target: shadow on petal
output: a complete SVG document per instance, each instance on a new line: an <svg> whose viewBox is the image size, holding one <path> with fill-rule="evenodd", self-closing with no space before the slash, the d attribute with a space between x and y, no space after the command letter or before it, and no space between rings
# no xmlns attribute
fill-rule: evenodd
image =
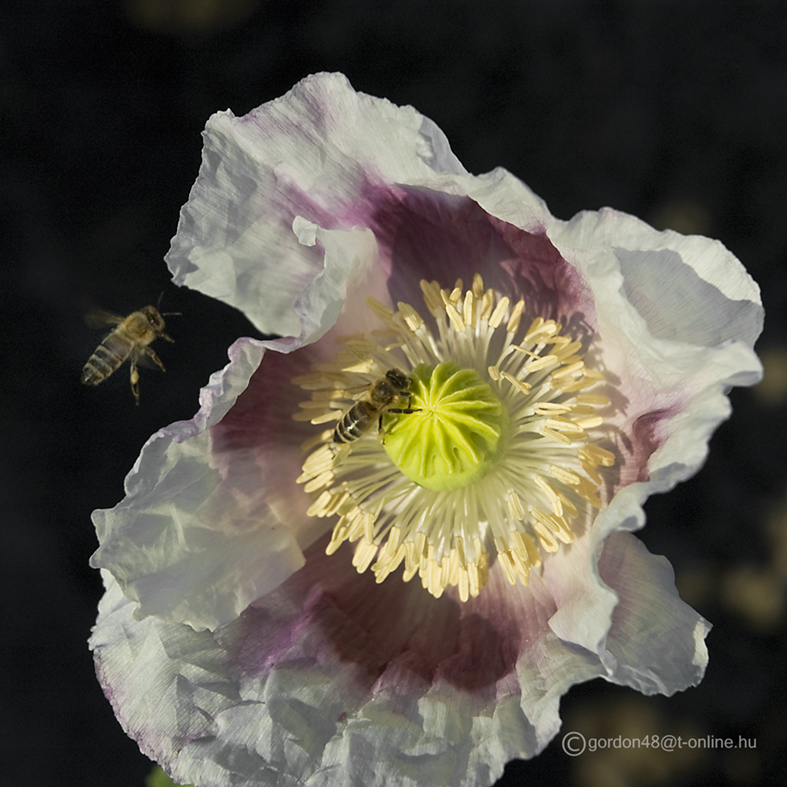
<svg viewBox="0 0 787 787"><path fill-rule="evenodd" d="M378 585L370 573L358 574L351 564L352 550L346 545L330 558L324 554L327 536L308 549L306 566L288 579L280 588L254 604L237 622L241 629L233 634L237 664L247 675L257 675L293 662L312 665L337 660L351 667L354 681L362 692L390 689L397 693L423 692L434 682L443 681L461 690L473 692L490 687L514 670L519 649L520 633L518 626L509 627L505 604L499 605L499 594L489 593L463 604L447 593L436 600L418 583L404 583L395 576ZM493 595L498 603L495 611L489 601Z"/></svg>

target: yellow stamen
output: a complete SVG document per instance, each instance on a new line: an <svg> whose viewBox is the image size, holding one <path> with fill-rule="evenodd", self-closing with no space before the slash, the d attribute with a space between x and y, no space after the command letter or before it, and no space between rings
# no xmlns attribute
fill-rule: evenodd
<svg viewBox="0 0 787 787"><path fill-rule="evenodd" d="M603 382L603 375L585 365L582 343L563 333L559 323L536 316L523 333L524 300L514 302L488 288L476 274L470 287L441 288L437 282L420 282L429 318L409 303L398 303L396 311L370 297L365 302L383 325L366 335L340 337L337 357L292 380L309 395L293 418L308 425L338 424L318 431L302 444L307 455L298 481L313 498L308 515L336 519L326 552L331 555L346 541L354 543L353 565L361 572L371 569L379 583L397 571L405 582L418 575L423 586L437 598L448 589L463 603L479 595L497 564L507 582L527 584L542 564L542 555L555 552L574 539L573 523L580 515L603 505L603 470L614 465L615 454L597 444L605 422L598 409L611 405L608 396L584 390ZM371 390L393 369L408 388L380 388L373 400ZM437 431L429 435L432 413L440 412Z"/></svg>

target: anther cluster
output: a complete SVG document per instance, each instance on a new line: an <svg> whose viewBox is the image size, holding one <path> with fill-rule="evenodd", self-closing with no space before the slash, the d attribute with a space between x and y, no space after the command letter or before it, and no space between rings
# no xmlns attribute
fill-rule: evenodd
<svg viewBox="0 0 787 787"><path fill-rule="evenodd" d="M605 438L601 410L609 405L608 397L588 390L605 382L601 374L585 365L582 343L563 333L561 324L539 317L523 323L524 305L485 287L479 274L467 290L459 280L453 289L443 289L435 282L421 281L425 313L401 301L394 311L370 297L366 302L383 324L370 335L347 335L335 360L313 366L310 374L291 380L309 395L294 418L328 427L303 444L307 455L299 481L313 498L309 515L337 519L327 551L331 555L345 541L356 542L353 563L361 573L371 567L379 583L404 564L403 579L408 581L418 574L424 587L438 598L450 585L463 601L480 593L496 560L510 583L528 582L530 572L541 564L542 556L574 541L574 527L582 510L602 507L602 468L614 465L614 454L597 444ZM411 380L404 408L400 400L391 404L392 414L381 408L383 428L378 434L377 422L362 438L340 445L333 440L335 426L388 369L401 369Z"/></svg>

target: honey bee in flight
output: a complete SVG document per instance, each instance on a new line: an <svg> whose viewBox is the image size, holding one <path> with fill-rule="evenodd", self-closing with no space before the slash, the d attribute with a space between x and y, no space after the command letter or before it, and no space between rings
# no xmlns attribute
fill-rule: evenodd
<svg viewBox="0 0 787 787"><path fill-rule="evenodd" d="M155 352L149 345L160 336L170 342L175 341L164 332L165 324L162 316L156 307L149 305L124 317L101 311L93 312L88 319L91 324L117 325L101 343L83 367L81 381L87 385L97 385L109 377L128 359L130 360L130 375L131 387L137 406L139 403L139 374L137 370L137 362L149 357L163 372L165 367Z"/></svg>
<svg viewBox="0 0 787 787"><path fill-rule="evenodd" d="M366 391L367 399L358 400L343 416L334 430L333 441L338 444L345 444L355 441L368 432L375 420L378 419L378 429L382 434L382 421L384 412L410 414L418 411L410 407L412 394L406 391L413 382L400 369L389 369L384 375L369 385ZM393 408L391 405L403 398L407 398L407 408Z"/></svg>

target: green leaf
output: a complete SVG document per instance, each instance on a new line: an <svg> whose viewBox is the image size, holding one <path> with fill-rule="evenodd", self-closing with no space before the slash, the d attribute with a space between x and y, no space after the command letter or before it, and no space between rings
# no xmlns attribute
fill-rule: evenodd
<svg viewBox="0 0 787 787"><path fill-rule="evenodd" d="M162 770L160 766L156 766L151 773L146 779L146 787L192 787L192 785L176 785L169 776Z"/></svg>

